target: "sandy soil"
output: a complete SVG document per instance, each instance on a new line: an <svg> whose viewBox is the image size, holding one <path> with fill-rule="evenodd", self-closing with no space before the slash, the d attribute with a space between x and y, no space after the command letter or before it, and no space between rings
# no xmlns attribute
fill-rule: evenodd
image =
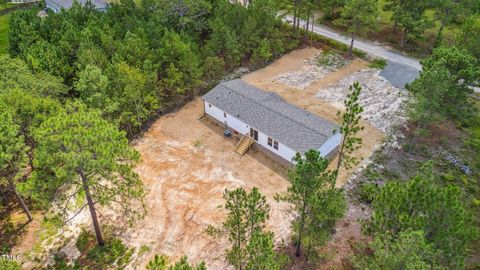
<svg viewBox="0 0 480 270"><path fill-rule="evenodd" d="M268 228L274 232L278 240L289 240L290 215L287 210L288 205L273 201L274 194L285 191L288 183L283 176L286 171L261 153L252 150L243 157L234 152L236 138L225 139L222 135L223 128L207 118L198 119L203 110L203 103L198 99L187 104L179 111L160 118L143 137L135 143L135 148L141 153L142 161L136 170L149 189L149 193L146 199L148 213L144 220L126 232L123 238L130 244L139 248L143 245L149 246L151 250L144 258L139 258L138 263L142 265L155 254L164 254L174 259L186 254L193 262L205 261L210 269L223 269L227 267L223 259L227 239L217 239L207 235L204 230L210 225L220 226L224 217L221 207L224 203L222 195L225 189L232 189L241 186L247 189L257 186L267 198L272 207Z"/></svg>

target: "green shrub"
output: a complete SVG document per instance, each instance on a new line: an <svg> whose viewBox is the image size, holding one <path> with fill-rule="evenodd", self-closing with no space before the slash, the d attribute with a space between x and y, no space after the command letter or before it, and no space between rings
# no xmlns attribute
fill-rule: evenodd
<svg viewBox="0 0 480 270"><path fill-rule="evenodd" d="M142 245L139 250L138 255L138 256L142 256L144 254L150 251L150 247L146 246L147 245Z"/></svg>
<svg viewBox="0 0 480 270"><path fill-rule="evenodd" d="M5 260L0 258L0 269L3 270L20 270L21 268L19 264L15 261L11 260Z"/></svg>
<svg viewBox="0 0 480 270"><path fill-rule="evenodd" d="M369 65L370 68L383 69L384 69L387 63L385 59L376 59L372 61Z"/></svg>
<svg viewBox="0 0 480 270"><path fill-rule="evenodd" d="M370 183L361 183L357 191L357 194L359 201L368 204L372 203L378 191L378 187L376 184Z"/></svg>
<svg viewBox="0 0 480 270"><path fill-rule="evenodd" d="M87 231L84 229L83 228L80 234L77 239L76 244L77 249L82 253L84 253L87 249L90 243L95 240L92 234L91 234Z"/></svg>
<svg viewBox="0 0 480 270"><path fill-rule="evenodd" d="M204 77L207 81L212 82L213 82L220 79L225 73L225 63L223 59L215 56L206 58L204 62Z"/></svg>

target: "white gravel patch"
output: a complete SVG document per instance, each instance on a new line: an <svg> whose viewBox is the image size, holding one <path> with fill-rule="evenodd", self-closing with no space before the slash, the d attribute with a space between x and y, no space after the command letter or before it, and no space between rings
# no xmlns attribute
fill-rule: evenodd
<svg viewBox="0 0 480 270"><path fill-rule="evenodd" d="M332 104L340 108L344 108L343 102L345 99L350 85L358 81L362 87L362 91L360 95L360 104L365 108L362 114L362 118L367 121L373 126L387 135L392 135L393 127L401 126L405 124L407 119L402 105L407 97L406 93L390 84L387 80L378 75L379 71L372 69L366 69L352 74L344 78L337 84L320 90L315 96L321 100Z"/></svg>
<svg viewBox="0 0 480 270"><path fill-rule="evenodd" d="M340 55L332 53L327 53L319 52L313 57L309 59L304 60L303 64L300 70L297 71L293 71L281 74L271 79L272 83L274 81L280 82L290 87L298 89L303 90L308 87L313 83L324 78L329 74L339 69L348 63L348 61L342 58Z"/></svg>

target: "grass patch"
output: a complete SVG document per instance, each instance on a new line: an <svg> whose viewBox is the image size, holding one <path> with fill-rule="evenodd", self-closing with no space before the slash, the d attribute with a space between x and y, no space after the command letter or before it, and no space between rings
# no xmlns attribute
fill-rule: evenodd
<svg viewBox="0 0 480 270"><path fill-rule="evenodd" d="M325 50L319 55L315 58L315 62L317 66L323 66L333 70L337 70L344 66L349 62L344 59L344 58L337 54L331 51L327 50Z"/></svg>
<svg viewBox="0 0 480 270"><path fill-rule="evenodd" d="M0 269L5 270L19 270L21 269L20 265L16 262L15 261L7 260L0 259Z"/></svg>
<svg viewBox="0 0 480 270"><path fill-rule="evenodd" d="M9 21L11 16L11 13L8 14L0 16L0 55L4 54L8 54L8 50L9 46L8 37Z"/></svg>
<svg viewBox="0 0 480 270"><path fill-rule="evenodd" d="M370 68L380 69L380 70L384 69L387 63L386 60L382 59L376 59L372 61L369 65Z"/></svg>

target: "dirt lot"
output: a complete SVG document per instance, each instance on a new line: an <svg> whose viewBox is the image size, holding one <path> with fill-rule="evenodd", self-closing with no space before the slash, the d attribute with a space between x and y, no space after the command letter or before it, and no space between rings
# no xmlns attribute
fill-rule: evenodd
<svg viewBox="0 0 480 270"><path fill-rule="evenodd" d="M138 260L138 264L143 265L155 253L168 255L177 258L184 254L196 262L205 260L210 269L224 269L223 253L226 246L226 239L215 239L205 234L207 225L220 225L224 216L219 206L223 204L222 194L224 190L242 186L249 189L256 185L267 197L272 207L269 228L275 233L278 242L282 239L289 242L290 228L288 205L278 203L273 200L274 194L285 191L288 185L285 175L285 170L260 152L252 151L242 157L233 152L235 139L225 139L222 135L222 128L207 118L198 121L203 111L201 100L196 100L189 103L178 112L162 117L152 127L134 146L142 154L142 163L136 169L150 190L147 200L148 214L144 221L128 231L124 237L130 244L139 247L143 245L150 246L151 252ZM309 66L310 60L320 53L312 47L292 52L262 70L245 75L242 79L263 89L276 92L288 101L333 121L338 121L336 114L340 108L315 97L319 90L339 83L341 79L366 68L366 61L355 60L339 69L331 71L318 70L314 67ZM340 222L339 233L329 246L339 252L328 265L334 266L347 256L349 239L361 236L358 223L354 224L357 217L362 216L361 209L350 209L348 218ZM368 122L362 121L365 128L363 132L364 144L358 155L361 159L369 157L382 138L382 133ZM304 71L309 74L322 73L321 78L301 84L301 88L291 87L277 80L283 73L282 80L288 79L289 73L297 79L302 75L297 71ZM343 172L337 185L342 186L351 174Z"/></svg>
<svg viewBox="0 0 480 270"><path fill-rule="evenodd" d="M267 197L272 208L268 227L275 232L277 239L289 240L289 215L286 204L273 201L274 194L285 191L288 183L283 176L285 171L274 162L259 152L253 151L242 157L234 152L235 138L226 139L222 136L223 128L215 125L213 121L206 118L198 120L203 111L203 103L198 99L189 103L176 113L170 114L159 119L143 137L135 143L135 148L141 153L142 161L136 170L150 191L146 200L148 213L144 220L125 234L123 238L132 245L138 247L146 244L152 250L143 258L139 258L139 264L144 263L156 253L177 258L183 254L188 256L194 262L205 260L210 269L224 269L223 254L226 244L225 239L215 239L204 233L208 225L218 226L222 223L224 215L219 207L224 203L222 196L225 189L231 189L241 186L247 189L257 186Z"/></svg>

